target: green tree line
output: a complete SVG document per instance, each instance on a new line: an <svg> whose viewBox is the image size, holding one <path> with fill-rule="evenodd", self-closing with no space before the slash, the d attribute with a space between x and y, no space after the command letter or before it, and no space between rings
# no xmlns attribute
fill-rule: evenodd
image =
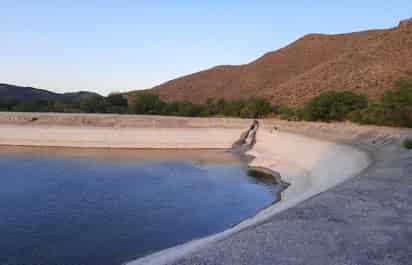
<svg viewBox="0 0 412 265"><path fill-rule="evenodd" d="M204 104L196 104L186 101L178 101L168 102L161 100L158 95L146 92L136 96L133 101L129 102L125 96L121 94L111 94L106 97L95 95L79 102L64 102L41 100L37 100L29 102L22 102L14 99L0 100L0 111L39 112L71 112L94 113L140 114L149 115L163 115L193 117L226 116L249 118L262 118L273 112L273 108L267 100L256 97L252 97L246 100L231 101L227 101L223 99L210 99Z"/></svg>
<svg viewBox="0 0 412 265"><path fill-rule="evenodd" d="M377 101L369 100L366 96L347 91L330 91L324 92L308 101L302 108L290 108L284 107L279 108L279 114L282 119L292 120L321 121L336 121L349 120L361 124L369 124L387 126L412 127L412 80L398 80L395 84L393 89L386 91L381 99Z"/></svg>
<svg viewBox="0 0 412 265"><path fill-rule="evenodd" d="M385 92L381 100L370 100L366 96L348 91L326 91L308 101L302 108L279 107L275 108L265 99L254 97L243 100L229 101L222 99L209 99L203 104L196 104L186 101L177 101L167 102L162 100L158 95L146 92L138 94L131 102L122 94L111 94L107 97L99 96L93 96L79 102L64 102L40 100L29 102L23 102L13 99L0 99L0 111L43 112L72 112L95 113L139 114L152 115L162 115L194 117L225 116L247 118L262 118L274 113L287 120L326 121L324 122L349 120L356 123L389 126L412 127L412 80L398 80L393 88Z"/></svg>

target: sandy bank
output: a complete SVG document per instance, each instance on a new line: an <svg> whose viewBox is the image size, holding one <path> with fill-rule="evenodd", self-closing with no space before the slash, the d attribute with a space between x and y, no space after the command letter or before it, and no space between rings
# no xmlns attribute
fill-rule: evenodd
<svg viewBox="0 0 412 265"><path fill-rule="evenodd" d="M159 149L228 149L250 125L251 121L247 120L218 118L203 118L199 119L191 118L151 116L121 115L77 114L5 113L0 113L0 145L70 147L101 148L126 148Z"/></svg>
<svg viewBox="0 0 412 265"><path fill-rule="evenodd" d="M40 126L0 125L0 145L31 146L70 147L95 148L124 148L155 149L226 149L231 147L231 146L245 129L221 128L138 128L114 128L92 127L54 126Z"/></svg>

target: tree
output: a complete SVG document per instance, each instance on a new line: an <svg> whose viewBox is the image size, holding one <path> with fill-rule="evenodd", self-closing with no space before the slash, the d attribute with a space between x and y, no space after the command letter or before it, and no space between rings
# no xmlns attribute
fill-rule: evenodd
<svg viewBox="0 0 412 265"><path fill-rule="evenodd" d="M228 102L226 105L222 114L226 116L240 117L241 110L243 109L246 103L242 100L237 100L239 101Z"/></svg>
<svg viewBox="0 0 412 265"><path fill-rule="evenodd" d="M351 114L351 120L363 124L370 124L390 126L412 127L412 80L400 80L395 83L394 89L386 91L384 94L381 102L370 103L367 108L355 112Z"/></svg>
<svg viewBox="0 0 412 265"><path fill-rule="evenodd" d="M128 102L126 98L121 94L115 93L111 93L106 99L107 104L111 106L122 107L126 107L128 106Z"/></svg>
<svg viewBox="0 0 412 265"><path fill-rule="evenodd" d="M173 101L175 102L165 103L164 105L161 112L162 115L178 115L179 107L179 102Z"/></svg>
<svg viewBox="0 0 412 265"><path fill-rule="evenodd" d="M240 117L245 118L261 118L267 115L272 112L272 107L270 103L266 100L262 98L252 97L247 100L240 111Z"/></svg>
<svg viewBox="0 0 412 265"><path fill-rule="evenodd" d="M104 97L98 95L94 95L84 100L81 104L81 108L84 112L89 113L105 113L106 111L106 106L107 108L106 102Z"/></svg>
<svg viewBox="0 0 412 265"><path fill-rule="evenodd" d="M135 99L133 107L133 112L137 114L161 114L163 109L165 106L165 102L164 102L160 99L158 95L150 93L143 93L139 95L135 98Z"/></svg>
<svg viewBox="0 0 412 265"><path fill-rule="evenodd" d="M306 120L315 121L319 120L320 121L343 120L349 113L355 110L366 108L368 104L367 98L362 95L358 95L352 92L346 91L341 92L331 91L326 91L328 92L323 92L318 96L309 101L304 107L303 112L303 118Z"/></svg>
<svg viewBox="0 0 412 265"><path fill-rule="evenodd" d="M126 98L121 94L115 93L117 94L113 93L106 98L107 110L107 112L112 113L126 113L128 107L128 103L127 98Z"/></svg>
<svg viewBox="0 0 412 265"><path fill-rule="evenodd" d="M395 86L393 90L389 90L385 92L383 98L382 102L387 105L404 107L407 106L412 106L412 80L400 80L395 83Z"/></svg>
<svg viewBox="0 0 412 265"><path fill-rule="evenodd" d="M6 111L10 109L8 109L8 105L7 101L0 98L0 111Z"/></svg>
<svg viewBox="0 0 412 265"><path fill-rule="evenodd" d="M177 115L180 116L191 117L200 116L203 111L203 109L201 106L193 104L194 103L188 102L179 102L178 105L178 110Z"/></svg>

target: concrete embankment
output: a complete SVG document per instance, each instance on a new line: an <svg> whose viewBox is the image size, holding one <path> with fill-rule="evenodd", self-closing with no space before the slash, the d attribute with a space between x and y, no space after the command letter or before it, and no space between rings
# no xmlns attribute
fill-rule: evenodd
<svg viewBox="0 0 412 265"><path fill-rule="evenodd" d="M247 153L255 157L250 166L269 169L279 173L282 180L290 184L288 188L282 192L281 200L272 206L259 212L255 217L246 220L231 229L215 235L192 241L183 245L162 251L129 263L130 265L151 264L168 264L190 255L204 248L210 247L223 240L228 239L242 231L255 227L265 222L277 214L306 200L357 175L369 165L370 159L366 153L351 146L281 131L275 129L275 125L268 121L262 121L256 137L256 145Z"/></svg>
<svg viewBox="0 0 412 265"><path fill-rule="evenodd" d="M355 177L348 180L271 217L266 218L265 222L247 228L183 256L175 262L167 262L167 264L180 265L201 264L205 265L230 264L255 264L310 265L328 264L341 265L373 265L377 264L398 265L410 264L412 259L412 152L402 148L403 138L412 136L412 130L337 123L333 124L284 122L280 121L265 121L264 126L268 131L279 132L286 132L349 145L368 153L372 161L368 167ZM301 150L296 146L289 146L297 153ZM329 166L319 161L318 165ZM329 161L333 165L337 164L333 161Z"/></svg>

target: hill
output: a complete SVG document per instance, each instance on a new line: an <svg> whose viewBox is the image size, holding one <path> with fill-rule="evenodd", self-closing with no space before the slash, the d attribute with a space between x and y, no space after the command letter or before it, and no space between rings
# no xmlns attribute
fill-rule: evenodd
<svg viewBox="0 0 412 265"><path fill-rule="evenodd" d="M176 100L185 100L197 103L205 102L209 98L224 98L228 100L232 100L254 96L260 96L269 100L275 105L283 105L292 106L301 105L309 99L326 90L348 90L365 94L373 99L378 98L387 90L391 88L394 81L403 78L412 77L412 19L402 21L396 28L332 35L310 34L279 50L267 53L255 61L244 65L230 66L219 66L170 81L148 90L159 94L161 98L169 101ZM135 91L128 94L132 96L140 91Z"/></svg>
<svg viewBox="0 0 412 265"><path fill-rule="evenodd" d="M14 99L18 100L22 102L30 102L38 100L58 101L67 102L77 102L94 95L98 95L96 93L88 92L84 91L71 93L63 93L63 94L52 92L47 90L30 87L25 87L7 84L0 84L0 99L5 100L10 99Z"/></svg>

